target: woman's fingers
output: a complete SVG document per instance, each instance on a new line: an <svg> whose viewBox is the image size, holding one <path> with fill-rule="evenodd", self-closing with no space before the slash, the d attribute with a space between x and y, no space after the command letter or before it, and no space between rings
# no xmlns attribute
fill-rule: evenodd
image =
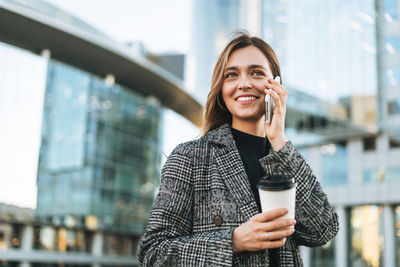
<svg viewBox="0 0 400 267"><path fill-rule="evenodd" d="M281 219L277 219L263 224L263 227L264 231L270 232L271 231L281 230L288 227L293 226L296 224L296 220L295 219L287 218L283 218Z"/></svg>
<svg viewBox="0 0 400 267"><path fill-rule="evenodd" d="M279 240L283 238L287 237L293 234L296 231L293 229L286 229L284 230L275 231L265 232L261 233L260 238L265 241L274 241Z"/></svg>
<svg viewBox="0 0 400 267"><path fill-rule="evenodd" d="M261 213L257 214L252 217L252 220L259 222L267 222L272 220L283 216L288 213L288 210L285 208L279 208L281 209L277 209Z"/></svg>
<svg viewBox="0 0 400 267"><path fill-rule="evenodd" d="M268 88L269 88L276 92L281 98L283 97L287 98L288 94L288 90L282 85L276 81L275 81L272 79L268 79L267 89Z"/></svg>
<svg viewBox="0 0 400 267"><path fill-rule="evenodd" d="M276 108L281 106L278 104L282 104L282 106L285 106L287 101L288 93L288 91L279 83L271 79L270 78L267 82L266 86L265 93L268 94L274 99Z"/></svg>

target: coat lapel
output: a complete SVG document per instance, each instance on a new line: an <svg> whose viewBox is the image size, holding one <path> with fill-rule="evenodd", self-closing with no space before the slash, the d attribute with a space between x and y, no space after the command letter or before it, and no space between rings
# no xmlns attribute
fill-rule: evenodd
<svg viewBox="0 0 400 267"><path fill-rule="evenodd" d="M246 221L259 212L255 200L254 196L251 190L250 184L234 140L229 125L225 124L207 134L209 141L217 145L214 148L214 156L223 180L237 204Z"/></svg>

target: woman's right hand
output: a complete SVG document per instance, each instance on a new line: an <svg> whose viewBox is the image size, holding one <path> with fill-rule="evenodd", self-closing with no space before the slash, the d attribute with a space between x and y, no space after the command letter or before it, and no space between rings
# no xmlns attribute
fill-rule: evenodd
<svg viewBox="0 0 400 267"><path fill-rule="evenodd" d="M232 240L233 252L235 253L243 251L254 251L280 247L284 245L286 241L286 237L291 235L295 232L294 227L296 223L295 219L282 218L288 211L284 208L257 214L248 221L240 225L233 231Z"/></svg>

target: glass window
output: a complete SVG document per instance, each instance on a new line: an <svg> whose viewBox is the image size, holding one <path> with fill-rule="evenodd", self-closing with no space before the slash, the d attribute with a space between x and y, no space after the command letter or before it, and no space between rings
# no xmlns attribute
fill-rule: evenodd
<svg viewBox="0 0 400 267"><path fill-rule="evenodd" d="M391 166L387 167L385 178L386 181L400 181L400 166Z"/></svg>
<svg viewBox="0 0 400 267"><path fill-rule="evenodd" d="M365 137L367 138L363 138L363 150L366 151L374 151L376 148L376 138L374 137Z"/></svg>
<svg viewBox="0 0 400 267"><path fill-rule="evenodd" d="M398 9L398 3L397 5L398 0L383 0L383 8L384 16L385 20L389 23L392 23L394 19L398 19L399 18Z"/></svg>
<svg viewBox="0 0 400 267"><path fill-rule="evenodd" d="M395 66L387 68L386 71L386 75L385 84L389 86L395 86L399 84L400 84L400 64L399 66Z"/></svg>
<svg viewBox="0 0 400 267"><path fill-rule="evenodd" d="M384 45L386 53L390 54L394 54L400 52L400 36L392 36L384 39Z"/></svg>
<svg viewBox="0 0 400 267"><path fill-rule="evenodd" d="M22 227L21 225L13 224L9 224L1 223L0 226L0 250L5 250L9 248L19 248L21 244Z"/></svg>
<svg viewBox="0 0 400 267"><path fill-rule="evenodd" d="M389 139L389 147L392 148L400 148L400 136L390 136Z"/></svg>
<svg viewBox="0 0 400 267"><path fill-rule="evenodd" d="M88 245L90 237L89 234L84 232L85 231L71 229L61 228L58 231L58 250L64 252L69 252L73 251L78 252L89 252L89 248Z"/></svg>
<svg viewBox="0 0 400 267"><path fill-rule="evenodd" d="M321 266L328 267L336 267L335 258L335 239L334 239L332 240L331 240L325 245L321 247L313 248L311 250L311 267L317 267Z"/></svg>
<svg viewBox="0 0 400 267"><path fill-rule="evenodd" d="M104 236L103 249L103 253L107 255L112 255L114 256L119 255L123 255L127 256L132 254L135 250L133 249L134 241L130 236L121 235L117 234L109 234L105 233Z"/></svg>
<svg viewBox="0 0 400 267"><path fill-rule="evenodd" d="M350 212L350 232L351 250L349 254L349 262L352 267L383 267L383 246L384 242L383 238L382 207L377 205L367 205L365 206L353 207Z"/></svg>
<svg viewBox="0 0 400 267"><path fill-rule="evenodd" d="M339 143L335 144L331 144L325 145L321 147L322 161L322 183L325 185L336 185L343 184L347 183L348 179L348 161L346 145L343 143Z"/></svg>
<svg viewBox="0 0 400 267"><path fill-rule="evenodd" d="M50 226L38 226L34 227L34 236L33 245L34 249L53 251L56 249L56 232L54 228Z"/></svg>
<svg viewBox="0 0 400 267"><path fill-rule="evenodd" d="M374 168L376 169L369 169L363 170L363 182L366 183L376 182L377 181L378 173L378 169Z"/></svg>
<svg viewBox="0 0 400 267"><path fill-rule="evenodd" d="M391 115L400 114L400 99L392 101L391 100L388 104L388 111L389 115Z"/></svg>
<svg viewBox="0 0 400 267"><path fill-rule="evenodd" d="M382 167L380 168L370 168L363 170L363 182L366 183L377 182L381 182L387 179L387 172L386 168Z"/></svg>

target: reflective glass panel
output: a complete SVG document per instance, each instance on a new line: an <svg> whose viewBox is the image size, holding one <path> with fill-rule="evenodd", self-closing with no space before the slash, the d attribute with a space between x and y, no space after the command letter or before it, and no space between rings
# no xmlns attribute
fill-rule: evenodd
<svg viewBox="0 0 400 267"><path fill-rule="evenodd" d="M395 86L399 84L400 84L400 65L398 66L393 66L386 69L386 77L385 81L386 85L391 86Z"/></svg>
<svg viewBox="0 0 400 267"><path fill-rule="evenodd" d="M335 258L335 239L331 240L325 245L321 247L311 249L311 266L314 267L318 267L322 266L327 267L336 267Z"/></svg>
<svg viewBox="0 0 400 267"><path fill-rule="evenodd" d="M382 206L370 205L367 206L361 206L352 208L350 212L350 228L351 250L349 254L350 260L350 266L355 267L383 267L383 239Z"/></svg>
<svg viewBox="0 0 400 267"><path fill-rule="evenodd" d="M383 8L384 16L386 20L386 22L390 23L394 22L392 21L399 18L398 7L398 0L383 0Z"/></svg>
<svg viewBox="0 0 400 267"><path fill-rule="evenodd" d="M329 144L321 147L322 161L322 172L323 174L322 179L322 183L329 186L334 185L346 184L348 180L348 161L347 150L345 144Z"/></svg>

